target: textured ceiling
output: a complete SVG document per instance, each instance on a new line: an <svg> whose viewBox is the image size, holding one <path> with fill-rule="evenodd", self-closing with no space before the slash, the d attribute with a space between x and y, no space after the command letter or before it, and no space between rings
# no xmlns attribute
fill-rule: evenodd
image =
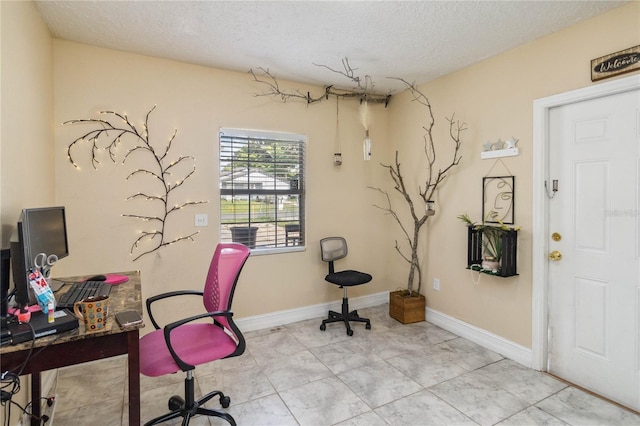
<svg viewBox="0 0 640 426"><path fill-rule="evenodd" d="M624 1L296 1L50 1L36 2L41 15L55 37L92 45L219 68L246 72L251 68L266 67L279 78L320 85L329 84L349 88L353 86L349 80L317 64L341 70L343 58L347 57L359 76L371 75L377 92L384 93L399 87L397 82L386 77L400 77L412 82L423 83L551 33L621 5Z"/></svg>

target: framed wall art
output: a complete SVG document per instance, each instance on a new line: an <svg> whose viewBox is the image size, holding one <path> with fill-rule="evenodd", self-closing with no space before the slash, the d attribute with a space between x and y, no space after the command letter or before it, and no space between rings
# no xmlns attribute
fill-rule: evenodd
<svg viewBox="0 0 640 426"><path fill-rule="evenodd" d="M515 176L500 176L496 177L483 177L483 222L494 223L514 224L514 200Z"/></svg>

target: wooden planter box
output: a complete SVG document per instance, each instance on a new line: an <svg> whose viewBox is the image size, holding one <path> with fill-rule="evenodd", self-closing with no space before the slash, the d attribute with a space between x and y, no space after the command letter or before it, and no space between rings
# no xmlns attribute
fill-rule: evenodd
<svg viewBox="0 0 640 426"><path fill-rule="evenodd" d="M402 290L390 292L389 297L389 315L396 320L404 324L425 321L425 315L426 301L425 296L421 295L415 296L406 296L407 292Z"/></svg>

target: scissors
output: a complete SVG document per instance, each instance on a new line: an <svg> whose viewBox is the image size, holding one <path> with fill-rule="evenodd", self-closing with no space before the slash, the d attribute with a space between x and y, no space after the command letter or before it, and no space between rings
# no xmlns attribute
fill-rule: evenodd
<svg viewBox="0 0 640 426"><path fill-rule="evenodd" d="M51 269L58 261L58 256L54 254L48 255L48 257L46 253L40 253L35 256L34 261L34 266L39 269L45 279L50 277Z"/></svg>

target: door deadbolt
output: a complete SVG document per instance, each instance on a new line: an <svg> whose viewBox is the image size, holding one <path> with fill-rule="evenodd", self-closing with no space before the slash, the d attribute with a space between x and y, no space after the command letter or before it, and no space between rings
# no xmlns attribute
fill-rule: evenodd
<svg viewBox="0 0 640 426"><path fill-rule="evenodd" d="M549 255L549 259L553 261L559 261L562 259L562 255L560 251L554 250Z"/></svg>
<svg viewBox="0 0 640 426"><path fill-rule="evenodd" d="M560 241L562 238L561 234L554 232L551 237L553 240L554 241Z"/></svg>

